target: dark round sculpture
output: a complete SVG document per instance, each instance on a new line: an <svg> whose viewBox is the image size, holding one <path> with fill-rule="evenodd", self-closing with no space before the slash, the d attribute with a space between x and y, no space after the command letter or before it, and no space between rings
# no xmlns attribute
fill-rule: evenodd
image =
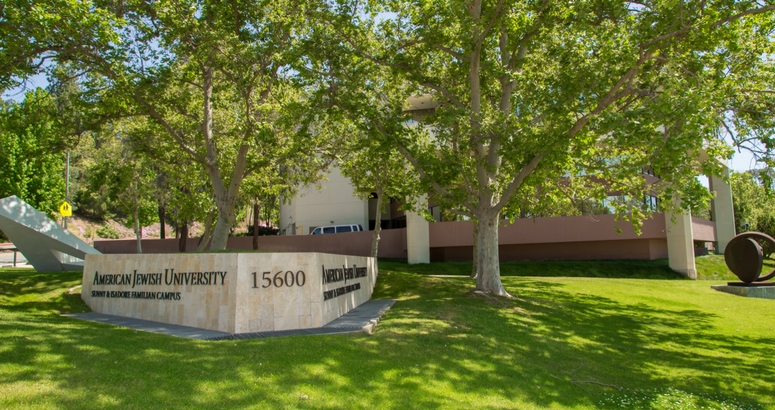
<svg viewBox="0 0 775 410"><path fill-rule="evenodd" d="M775 245L775 239L765 234L757 232L746 232L736 236L728 243L724 253L726 263L730 270L744 283L760 282L775 277L775 270L766 276L759 277L763 264L763 256L762 249L755 239L763 240Z"/></svg>

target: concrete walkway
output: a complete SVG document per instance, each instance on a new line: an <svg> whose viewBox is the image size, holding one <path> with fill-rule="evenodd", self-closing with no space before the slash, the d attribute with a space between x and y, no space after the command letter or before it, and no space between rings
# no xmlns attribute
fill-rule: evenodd
<svg viewBox="0 0 775 410"><path fill-rule="evenodd" d="M191 339L208 340L226 340L247 339L301 335L320 335L354 333L363 332L370 334L384 313L391 308L396 301L392 299L384 300L370 300L347 313L341 317L322 327L318 328L280 331L256 332L235 334L170 324L93 312L62 315L78 319L124 327L144 331Z"/></svg>
<svg viewBox="0 0 775 410"><path fill-rule="evenodd" d="M191 339L200 339L207 340L228 335L229 333L196 328L132 318L92 312L87 313L65 314L61 316L70 317L87 321L106 324L144 331Z"/></svg>

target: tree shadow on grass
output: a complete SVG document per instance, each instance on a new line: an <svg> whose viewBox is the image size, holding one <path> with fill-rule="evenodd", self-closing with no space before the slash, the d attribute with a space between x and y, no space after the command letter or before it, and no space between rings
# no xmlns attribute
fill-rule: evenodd
<svg viewBox="0 0 775 410"><path fill-rule="evenodd" d="M75 284L80 284L81 276L81 272L72 271L41 273L27 269L0 269L0 281L2 281L2 286L0 286L0 303L4 303L11 298L17 299L26 295L32 295L37 298L41 295L53 291L58 291L64 287Z"/></svg>
<svg viewBox="0 0 775 410"><path fill-rule="evenodd" d="M542 261L500 262L501 277L516 276L543 277L585 277L643 279L684 279L681 275L670 269L666 258L656 260L609 260L587 261ZM441 262L426 264L417 264L409 265L406 260L396 259L379 259L379 265L380 269L398 272L426 275L453 275L466 276L470 275L472 268L472 262Z"/></svg>
<svg viewBox="0 0 775 410"><path fill-rule="evenodd" d="M0 308L13 312L38 311L44 311L60 313L72 313L89 311L88 307L81 300L79 291L70 293L62 291L80 285L81 279L81 272L73 271L43 273L27 270L13 269L0 269L0 278L2 285L0 289Z"/></svg>
<svg viewBox="0 0 775 410"><path fill-rule="evenodd" d="M15 397L32 407L101 408L308 408L504 408L593 407L610 388L580 381L592 381L629 388L673 386L688 391L720 391L753 404L763 397L770 404L773 359L756 349L774 344L775 339L713 332L715 316L689 303L668 308L577 292L556 281L514 278L504 280L508 289L519 293L519 299L490 301L471 295L472 283L462 279L444 279L383 272L374 297L395 297L401 300L387 313L372 336L307 336L257 340L212 342L187 340L74 320L45 312L35 306L20 304L12 311L0 306L0 384L0 401Z"/></svg>
<svg viewBox="0 0 775 410"><path fill-rule="evenodd" d="M754 337L744 334L726 334L715 329L719 317L693 302L667 304L625 303L619 300L567 290L563 284L535 279L505 279L517 287L520 298L488 306L485 302L464 307L457 299L454 304L459 312L457 322L466 323L465 334L483 336L493 342L491 353L505 358L517 356L522 368L533 362L529 374L541 374L544 380L562 381L578 389L578 381L592 382L582 387L594 393L600 393L602 385L614 385L630 389L649 387L679 387L689 391L711 393L721 392L739 398L744 402L755 403L765 397L769 403L775 360L761 348L775 343L775 337ZM405 318L418 311L417 321L431 309L423 308L406 312ZM541 395L532 400L541 406L551 405ZM451 280L465 287L466 280ZM421 302L409 300L402 307ZM564 407L575 403L559 400ZM748 380L736 385L729 380ZM644 280L631 285L643 287ZM741 301L729 300L732 305Z"/></svg>
<svg viewBox="0 0 775 410"><path fill-rule="evenodd" d="M608 298L565 290L562 284L533 281L519 281L522 298L516 302L547 330L539 333L553 342L552 350L564 351L578 339L584 349L570 349L575 357L587 363L596 363L600 370L599 374L590 371L589 377L595 376L603 382L616 383L606 373L606 369L625 369L644 382L662 384L666 387L677 387L710 392L726 391L754 401L759 397L770 397L771 386L765 381L751 382L752 377L771 381L775 367L775 357L764 354L762 347L775 343L775 334L771 337L752 337L743 333L727 334L716 330L718 316L705 310L679 305L668 307L642 303L624 303ZM500 313L501 317L512 326L521 326L524 320L521 316ZM729 385L730 377L736 380L750 380L738 388Z"/></svg>

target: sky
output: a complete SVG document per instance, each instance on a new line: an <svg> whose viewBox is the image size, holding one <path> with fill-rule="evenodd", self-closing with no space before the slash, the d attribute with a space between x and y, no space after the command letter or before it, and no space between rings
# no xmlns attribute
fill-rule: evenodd
<svg viewBox="0 0 775 410"><path fill-rule="evenodd" d="M731 168L737 172L741 172L756 168L756 164L753 157L751 153L747 151L743 151L739 152L735 151L731 161Z"/></svg>
<svg viewBox="0 0 775 410"><path fill-rule="evenodd" d="M39 87L43 88L47 87L49 83L47 77L45 73L39 73L29 78L27 84L27 90L31 90ZM24 97L25 89L21 86L6 91L2 95L2 100L8 100L21 101Z"/></svg>

